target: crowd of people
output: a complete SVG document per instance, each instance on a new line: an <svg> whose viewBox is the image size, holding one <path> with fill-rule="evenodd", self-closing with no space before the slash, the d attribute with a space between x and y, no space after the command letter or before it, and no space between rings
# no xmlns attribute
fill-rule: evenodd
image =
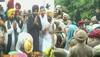
<svg viewBox="0 0 100 57"><path fill-rule="evenodd" d="M33 5L32 8L32 12L31 10L27 11L21 11L20 8L21 6L18 2L16 5L16 9L12 8L8 8L6 12L4 12L3 8L0 4L0 54L1 54L0 56L3 57L3 54L16 55L16 57L18 57L18 55L22 57L100 57L100 19L97 19L96 16L94 16L90 19L81 19L77 21L79 22L73 22L71 17L66 13L65 13L60 5L57 5L55 8L54 12L42 6L40 7L37 5ZM100 10L98 10L99 11L100 13Z"/></svg>

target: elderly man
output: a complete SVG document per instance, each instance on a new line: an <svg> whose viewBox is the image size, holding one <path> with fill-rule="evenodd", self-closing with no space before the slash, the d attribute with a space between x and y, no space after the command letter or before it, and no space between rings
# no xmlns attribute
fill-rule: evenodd
<svg viewBox="0 0 100 57"><path fill-rule="evenodd" d="M69 57L92 57L93 55L92 48L88 46L84 43L87 38L88 38L87 33L83 30L78 30L75 35L76 35L75 38L77 40L77 44L73 47L70 49Z"/></svg>
<svg viewBox="0 0 100 57"><path fill-rule="evenodd" d="M18 41L16 46L16 50L19 52L23 52L28 53L32 52L33 48L33 38L32 37L29 33L23 32L21 33L20 33L18 37Z"/></svg>
<svg viewBox="0 0 100 57"><path fill-rule="evenodd" d="M42 29L40 33L40 47L43 47L39 49L43 49L42 50L43 53L47 48L51 48L52 44L52 37L50 33L49 32L50 23L48 21L46 13L45 7L41 6L40 9L40 15L39 16L41 21L42 27Z"/></svg>

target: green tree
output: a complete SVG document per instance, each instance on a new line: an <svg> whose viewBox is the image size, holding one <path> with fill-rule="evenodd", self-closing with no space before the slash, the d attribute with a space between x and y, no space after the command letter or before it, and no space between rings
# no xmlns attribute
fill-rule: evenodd
<svg viewBox="0 0 100 57"><path fill-rule="evenodd" d="M72 18L75 18L75 14L78 9L80 10L80 14L81 18L85 18L83 19L87 18L90 19L94 14L95 16L95 10L96 8L100 8L100 0L55 0L55 4L58 5L58 4L64 6L65 7L64 11L68 13Z"/></svg>

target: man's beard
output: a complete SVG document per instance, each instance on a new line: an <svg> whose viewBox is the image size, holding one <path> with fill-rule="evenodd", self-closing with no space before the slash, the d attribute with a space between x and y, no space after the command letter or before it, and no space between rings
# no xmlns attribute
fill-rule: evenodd
<svg viewBox="0 0 100 57"><path fill-rule="evenodd" d="M11 22L14 20L14 17L13 17L9 19Z"/></svg>
<svg viewBox="0 0 100 57"><path fill-rule="evenodd" d="M35 17L39 14L33 14L35 13L31 14Z"/></svg>

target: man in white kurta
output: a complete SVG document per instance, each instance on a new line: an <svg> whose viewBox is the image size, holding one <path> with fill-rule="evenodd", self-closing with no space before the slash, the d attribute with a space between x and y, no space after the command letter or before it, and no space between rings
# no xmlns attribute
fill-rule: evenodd
<svg viewBox="0 0 100 57"><path fill-rule="evenodd" d="M50 23L48 21L45 9L46 8L42 7L40 9L41 13L40 18L42 26L42 29L40 33L40 47L43 47L39 49L43 49L42 50L43 53L47 48L51 48L52 44L52 37L50 33L49 34L49 29L48 29L50 25Z"/></svg>
<svg viewBox="0 0 100 57"><path fill-rule="evenodd" d="M15 13L14 9L9 9L7 13L8 19L5 23L6 28L7 30L6 37L5 41L6 39L6 43L7 53L10 51L15 50L16 42L17 44L17 37L20 32L20 29L18 24L17 23L14 19L14 11Z"/></svg>
<svg viewBox="0 0 100 57"><path fill-rule="evenodd" d="M23 32L19 34L18 37L18 41L16 45L16 49L18 52L22 52L25 51L24 48L24 44L26 40L29 40L32 44L33 42L33 38L32 37L29 33ZM32 51L33 49L33 44L32 45Z"/></svg>

